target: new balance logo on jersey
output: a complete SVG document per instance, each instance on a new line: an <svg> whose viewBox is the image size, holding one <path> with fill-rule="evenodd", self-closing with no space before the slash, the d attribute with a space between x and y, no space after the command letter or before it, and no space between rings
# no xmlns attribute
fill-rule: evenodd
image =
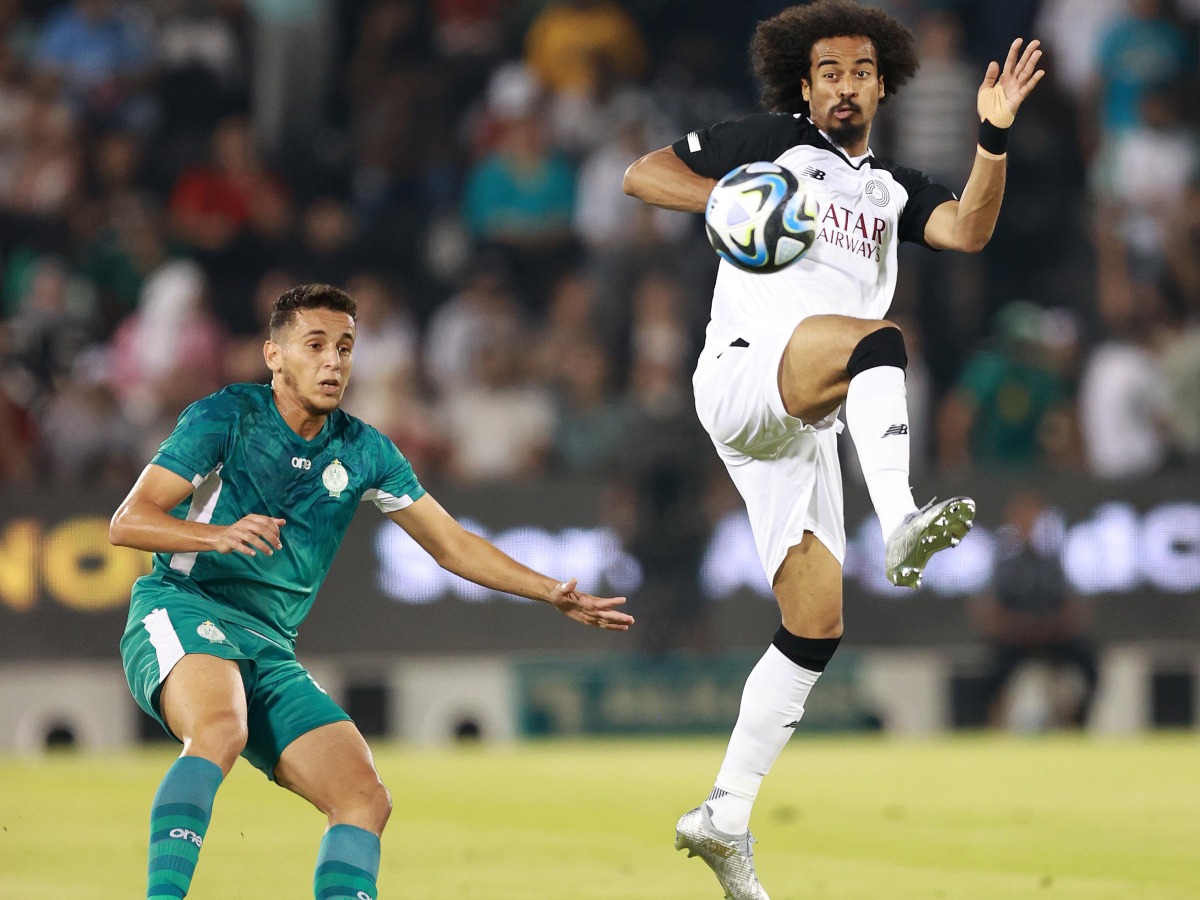
<svg viewBox="0 0 1200 900"><path fill-rule="evenodd" d="M809 166L801 172L801 176L812 178L816 180L824 180L827 174L822 170L814 168L816 167Z"/></svg>
<svg viewBox="0 0 1200 900"><path fill-rule="evenodd" d="M189 841L193 843L198 847L201 847L203 843L203 838L193 830L176 827L169 832L170 837Z"/></svg>
<svg viewBox="0 0 1200 900"><path fill-rule="evenodd" d="M898 424L889 427L881 437L908 435L908 426L905 424Z"/></svg>
<svg viewBox="0 0 1200 900"><path fill-rule="evenodd" d="M795 729L801 724L799 719L789 723L784 726L786 728L790 728Z"/></svg>

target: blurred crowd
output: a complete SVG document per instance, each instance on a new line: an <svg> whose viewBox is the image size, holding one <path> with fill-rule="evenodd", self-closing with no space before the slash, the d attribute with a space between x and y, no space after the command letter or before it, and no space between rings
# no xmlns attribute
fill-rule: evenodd
<svg viewBox="0 0 1200 900"><path fill-rule="evenodd" d="M261 349L271 300L294 283L317 280L345 286L360 304L359 336L346 408L389 433L423 477L469 482L559 473L651 472L653 492L633 491L626 502L672 504L694 494L690 458L710 459L691 412L690 372L704 332L716 263L696 216L653 210L621 194L622 172L633 159L694 129L756 109L746 47L755 23L789 4L755 0L0 0L0 482L128 485L187 404L231 381L267 380ZM880 115L872 147L961 190L975 147L975 93L988 59L1002 59L1013 35L1042 38L1049 78L1022 110L1011 139L1008 196L994 242L973 258L905 247L894 313L910 338L915 467L926 472L971 466L1091 471L1101 478L1135 477L1200 461L1200 171L1197 0L878 0L916 32L923 67Z"/></svg>

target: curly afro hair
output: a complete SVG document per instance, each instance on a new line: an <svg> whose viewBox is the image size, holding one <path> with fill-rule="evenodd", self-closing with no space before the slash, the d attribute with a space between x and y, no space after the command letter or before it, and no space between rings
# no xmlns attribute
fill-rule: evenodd
<svg viewBox="0 0 1200 900"><path fill-rule="evenodd" d="M912 77L919 65L912 32L880 9L860 6L852 0L817 0L809 5L792 7L758 24L751 46L755 74L762 84L762 102L769 111L809 114L809 103L803 99L801 78L811 83L811 56L814 43L823 38L865 35L872 43L877 55L877 70L888 88L883 103Z"/></svg>

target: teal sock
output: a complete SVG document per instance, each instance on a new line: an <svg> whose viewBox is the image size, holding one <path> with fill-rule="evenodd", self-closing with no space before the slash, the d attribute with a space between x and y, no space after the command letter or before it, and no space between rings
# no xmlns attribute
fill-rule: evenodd
<svg viewBox="0 0 1200 900"><path fill-rule="evenodd" d="M179 900L187 895L210 818L215 795L223 779L222 769L211 761L197 757L179 757L166 773L155 796L151 812L147 898L151 900Z"/></svg>
<svg viewBox="0 0 1200 900"><path fill-rule="evenodd" d="M355 826L339 824L328 829L322 840L318 855L314 881L314 893L316 900L377 900L378 892L376 883L380 861L380 840L375 834Z"/></svg>

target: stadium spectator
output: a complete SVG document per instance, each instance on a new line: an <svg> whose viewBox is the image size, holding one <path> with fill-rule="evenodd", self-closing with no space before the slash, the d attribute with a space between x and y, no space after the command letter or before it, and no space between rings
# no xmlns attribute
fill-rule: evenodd
<svg viewBox="0 0 1200 900"><path fill-rule="evenodd" d="M991 649L992 660L983 678L983 695L991 724L1003 723L1003 690L1022 663L1036 658L1077 669L1085 683L1076 703L1066 712L1065 722L1079 728L1087 723L1098 680L1095 654L1085 635L1090 611L1071 592L1044 517L1048 512L1041 496L1031 489L1018 492L1007 504L1005 523L997 537L997 559L989 592L972 604L973 622Z"/></svg>
<svg viewBox="0 0 1200 900"><path fill-rule="evenodd" d="M170 430L172 421L189 403L217 389L221 385L224 354L223 334L206 307L206 281L201 267L190 261L172 261L161 266L145 281L137 310L120 325L112 341L109 381L118 396L125 416L143 430L145 445L138 448L140 455L152 450Z"/></svg>
<svg viewBox="0 0 1200 900"><path fill-rule="evenodd" d="M272 268L265 272L256 283L251 299L243 305L247 317L243 328L231 331L227 337L224 365L226 376L231 382L244 382L263 383L270 375L263 358L262 345L269 328L270 315L274 300L297 283L292 273L282 268Z"/></svg>
<svg viewBox="0 0 1200 900"><path fill-rule="evenodd" d="M1035 27L1036 33L1044 35L1046 44L1055 57L1057 64L1056 69L1060 86L1081 109L1098 75L1100 45L1115 22L1121 18L1127 7L1127 0L1044 0L1039 9Z"/></svg>
<svg viewBox="0 0 1200 900"><path fill-rule="evenodd" d="M609 129L610 138L588 154L580 166L573 218L573 228L593 255L610 254L621 256L638 247L647 244L658 246L679 241L691 228L687 217L645 205L624 194L621 188L622 178L631 158L636 158L652 148L647 138L647 113L642 104L633 103L622 114L620 120Z"/></svg>
<svg viewBox="0 0 1200 900"><path fill-rule="evenodd" d="M337 21L332 0L242 0L252 21L252 103L254 134L265 156L281 163L288 157L304 156L313 145L313 139L326 120L326 103L338 40Z"/></svg>
<svg viewBox="0 0 1200 900"><path fill-rule="evenodd" d="M39 437L33 416L21 405L15 402L2 382L0 382L0 432L6 436L0 443L0 485L28 484L34 481L36 474L35 460L38 455Z"/></svg>
<svg viewBox="0 0 1200 900"><path fill-rule="evenodd" d="M543 84L556 94L585 96L597 88L597 80L604 72L611 71L630 80L642 77L647 64L648 52L638 23L625 9L611 0L551 0L531 23L525 37L525 58Z"/></svg>
<svg viewBox="0 0 1200 900"><path fill-rule="evenodd" d="M426 206L449 201L442 195L452 178L457 156L447 150L453 146L454 111L453 80L457 75L453 67L444 65L434 50L427 5L413 0L381 0L370 5L363 18L356 43L346 69L346 92L352 108L349 122L354 144L354 170L351 177L351 192L357 213L370 223L383 216L412 211L405 219L408 228L422 227L421 218Z"/></svg>
<svg viewBox="0 0 1200 900"><path fill-rule="evenodd" d="M917 29L921 66L896 101L897 122L891 142L897 157L929 174L934 180L951 185L964 185L972 164L971 141L978 126L976 107L977 81L974 68L967 59L962 47L962 24L952 12L930 12L920 18Z"/></svg>
<svg viewBox="0 0 1200 900"><path fill-rule="evenodd" d="M1052 366L1043 331L1045 311L1026 300L1009 303L997 316L997 337L990 347L978 350L966 363L957 387L944 402L939 413L939 456L942 469L955 469L969 464L1010 469L1031 468L1052 461L1051 438L1055 432L1071 428L1056 420L1072 418L1068 385L1062 375Z"/></svg>
<svg viewBox="0 0 1200 900"><path fill-rule="evenodd" d="M241 0L169 0L158 5L161 24L157 36L158 75L154 82L160 115L158 132L168 158L174 160L186 159L193 147L204 147L207 137L222 119L247 107L247 63L240 35Z"/></svg>
<svg viewBox="0 0 1200 900"><path fill-rule="evenodd" d="M26 270L13 286L15 301L6 322L6 368L16 387L15 399L19 399L22 406L32 410L49 401L61 378L68 376L76 358L89 342L92 328L93 298L90 283L73 277L65 260L53 255L30 256Z"/></svg>
<svg viewBox="0 0 1200 900"><path fill-rule="evenodd" d="M107 339L121 320L135 309L146 278L179 251L169 241L163 215L150 198L121 196L107 207L101 206L100 213L108 216L100 220L95 229L82 237L75 247L74 264L76 271L90 280L96 289L101 318L96 324L98 338Z"/></svg>
<svg viewBox="0 0 1200 900"><path fill-rule="evenodd" d="M543 386L528 380L520 359L520 333L508 326L489 331L472 358L474 383L448 392L440 403L439 416L448 451L446 470L449 476L462 482L511 481L542 474L547 470L555 427L555 410L548 392Z"/></svg>
<svg viewBox="0 0 1200 900"><path fill-rule="evenodd" d="M1125 15L1112 23L1099 46L1095 79L1092 89L1098 135L1092 146L1101 146L1105 140L1142 123L1141 103L1148 91L1175 83L1195 66L1183 30L1165 14L1164 0L1131 0Z"/></svg>
<svg viewBox="0 0 1200 900"><path fill-rule="evenodd" d="M1160 355L1167 334L1157 315L1148 310L1133 314L1119 333L1093 350L1084 368L1079 390L1079 418L1086 457L1091 472L1101 478L1112 479L1150 475L1162 468L1168 457L1167 423L1170 413L1169 388L1161 370Z"/></svg>
<svg viewBox="0 0 1200 900"><path fill-rule="evenodd" d="M284 265L290 271L297 273L302 280L316 283L345 284L362 259L358 222L348 204L339 197L325 196L314 200L306 206L301 215L298 232L285 254Z"/></svg>
<svg viewBox="0 0 1200 900"><path fill-rule="evenodd" d="M31 71L41 86L61 95L80 117L107 124L121 124L145 131L151 126L154 112L150 96L145 90L153 73L151 43L142 23L136 23L116 8L111 0L73 0L52 13L45 21L37 37L30 62Z"/></svg>
<svg viewBox="0 0 1200 900"><path fill-rule="evenodd" d="M569 270L560 277L552 288L546 312L540 324L536 326L532 338L529 359L531 375L551 384L562 376L561 362L564 349L598 340L596 329L597 285L589 275L579 270Z"/></svg>
<svg viewBox="0 0 1200 900"><path fill-rule="evenodd" d="M1165 248L1169 279L1172 287L1179 297L1183 313L1194 317L1200 315L1200 172L1181 193L1173 207L1167 230L1167 239Z"/></svg>
<svg viewBox="0 0 1200 900"><path fill-rule="evenodd" d="M896 100L896 115L890 119L891 139L886 141L888 154L926 173L936 182L958 190L966 183L973 160L972 144L978 125L976 68L964 55L962 22L952 11L944 10L921 14L916 27L921 66ZM954 350L967 344L978 332L983 313L985 276L983 259L976 255L935 253L908 244L899 249L897 296L893 308L903 310L917 321L929 337L926 346L935 355L928 361L939 383L944 387L963 361Z"/></svg>
<svg viewBox="0 0 1200 900"><path fill-rule="evenodd" d="M697 419L690 395L686 367L692 360L679 353L674 339L662 339L667 330L647 325L643 340L636 342L631 370L625 437L613 459L609 489L609 515L617 523L626 548L642 563L644 579L638 592L640 649L656 657L674 649L703 647L707 642L708 620L697 578L712 525L704 504L713 470L710 456L697 452L707 438Z"/></svg>
<svg viewBox="0 0 1200 900"><path fill-rule="evenodd" d="M173 230L179 239L200 254L218 254L230 250L238 239L255 226L269 233L276 233L284 227L289 202L288 189L281 179L268 169L256 149L249 122L240 117L231 117L222 121L213 133L211 159L209 164L190 167L183 172L172 191L169 206Z"/></svg>
<svg viewBox="0 0 1200 900"><path fill-rule="evenodd" d="M461 289L433 312L426 327L423 354L427 378L438 396L444 396L456 389L470 384L473 378L472 361L491 333L516 330L519 323L518 304L513 292L511 272L503 255L493 252L485 252L474 257L463 280Z"/></svg>
<svg viewBox="0 0 1200 900"><path fill-rule="evenodd" d="M348 293L355 298L357 306L356 335L354 350L354 383L347 388L344 400L346 410L373 424L390 437L401 425L390 400L397 388L412 383L418 370L417 352L419 339L410 311L405 306L402 296L386 279L376 273L358 272L346 281Z"/></svg>
<svg viewBox="0 0 1200 900"><path fill-rule="evenodd" d="M6 158L0 169L0 207L20 216L47 219L63 217L82 180L82 149L77 138L76 127L67 106L44 95L35 94L26 101L18 97L18 109L23 115L6 147L0 148Z"/></svg>
<svg viewBox="0 0 1200 900"><path fill-rule="evenodd" d="M523 299L530 301L536 311L544 307L549 287L561 271L573 261L575 242L570 228L574 206L575 176L568 161L548 146L544 124L537 109L531 109L506 121L499 149L474 164L467 172L461 211L465 226L477 243L503 248L516 267L516 276L524 288Z"/></svg>
<svg viewBox="0 0 1200 900"><path fill-rule="evenodd" d="M1166 382L1169 407L1166 424L1174 445L1188 465L1194 468L1200 461L1200 322L1193 320L1185 327L1178 330L1168 341L1161 360L1161 370Z"/></svg>
<svg viewBox="0 0 1200 900"><path fill-rule="evenodd" d="M1184 98L1179 90L1156 89L1147 91L1141 103L1141 119L1112 138L1109 151L1093 170L1093 179L1099 202L1096 218L1099 245L1111 248L1119 242L1125 252L1109 252L1100 272L1109 271L1114 263L1124 261L1125 271L1115 273L1120 285L1128 282L1155 284L1163 277L1171 224L1180 198L1184 196L1189 185L1200 173L1200 134L1182 118ZM1108 297L1119 287L1109 286ZM1146 166L1145 160L1154 160L1154 166Z"/></svg>
<svg viewBox="0 0 1200 900"><path fill-rule="evenodd" d="M613 390L611 357L601 345L591 341L577 342L570 344L571 364L563 369L558 381L556 423L553 444L554 461L558 470L571 474L597 474L605 471L622 446L630 440L628 403Z"/></svg>
<svg viewBox="0 0 1200 900"><path fill-rule="evenodd" d="M431 476L440 474L446 449L433 406L421 394L419 347L420 336L405 294L392 281L377 273L361 272L352 276L347 283L349 291L356 300L358 311L354 352L354 378L345 395L345 409L372 423L396 443L409 460Z"/></svg>
<svg viewBox="0 0 1200 900"><path fill-rule="evenodd" d="M61 381L48 407L41 416L41 429L49 452L44 461L56 483L76 485L127 485L137 474L139 461L138 428L125 417L111 389L85 372L77 372Z"/></svg>

